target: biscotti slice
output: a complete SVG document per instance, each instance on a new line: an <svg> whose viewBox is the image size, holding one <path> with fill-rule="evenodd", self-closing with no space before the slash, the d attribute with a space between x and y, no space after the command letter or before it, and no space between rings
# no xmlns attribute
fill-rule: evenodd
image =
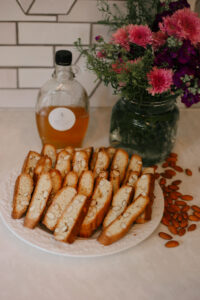
<svg viewBox="0 0 200 300"><path fill-rule="evenodd" d="M14 192L13 203L12 218L17 219L21 218L23 216L27 209L30 201L31 199L31 195L33 190L34 184L33 186L33 181L32 177L29 174L23 173L18 176L18 177L15 184L15 188Z"/></svg>
<svg viewBox="0 0 200 300"><path fill-rule="evenodd" d="M116 148L112 147L109 147L105 148L105 149L108 154L110 159L110 163L112 163L113 158L116 152Z"/></svg>
<svg viewBox="0 0 200 300"><path fill-rule="evenodd" d="M113 197L111 205L111 207L108 212L103 222L103 228L104 228L111 224L117 217L123 213L127 206L130 202L132 195L132 187L128 186L124 185L126 186L123 186L117 191Z"/></svg>
<svg viewBox="0 0 200 300"><path fill-rule="evenodd" d="M103 230L98 238L98 240L101 244L105 245L109 245L119 240L120 239L128 232L132 225L140 214L144 211L149 202L149 198L141 195L132 203L126 208L125 212L121 215L107 227Z"/></svg>
<svg viewBox="0 0 200 300"><path fill-rule="evenodd" d="M42 149L41 154L43 156L47 155L51 160L52 162L52 167L56 166L55 165L56 160L57 156L56 150L55 146L54 146L51 144L44 144Z"/></svg>
<svg viewBox="0 0 200 300"><path fill-rule="evenodd" d="M25 173L30 174L31 177L33 177L35 168L38 162L41 157L42 156L38 153L34 151L29 151L29 152L24 162L22 169L22 173Z"/></svg>
<svg viewBox="0 0 200 300"><path fill-rule="evenodd" d="M135 188L134 201L139 195L148 196L149 196L149 194L151 186L151 175L149 174L145 174L140 176L136 183Z"/></svg>
<svg viewBox="0 0 200 300"><path fill-rule="evenodd" d="M90 169L93 170L95 166L97 158L97 155L100 149L101 148L96 148L93 152L90 163Z"/></svg>
<svg viewBox="0 0 200 300"><path fill-rule="evenodd" d="M25 218L24 222L24 226L25 226L32 229L37 225L40 220L51 192L52 188L52 184L50 175L47 171L47 173L43 173L39 176L33 195L27 212Z"/></svg>
<svg viewBox="0 0 200 300"><path fill-rule="evenodd" d="M89 164L92 157L93 151L94 150L93 147L89 147L82 149L82 150L86 152L88 156L88 158Z"/></svg>
<svg viewBox="0 0 200 300"><path fill-rule="evenodd" d="M97 157L93 172L94 172L94 177L96 178L99 174L102 171L106 171L108 169L110 160L109 157L109 156L105 150L103 149L101 150L97 153Z"/></svg>
<svg viewBox="0 0 200 300"><path fill-rule="evenodd" d="M138 173L138 177L140 175L142 168L142 159L139 155L135 154L133 154L130 159L127 170L125 178L123 183L126 184L126 183L128 179L128 177L131 171L135 171L134 172Z"/></svg>
<svg viewBox="0 0 200 300"><path fill-rule="evenodd" d="M61 174L62 178L64 178L64 177L71 169L71 157L69 153L67 151L63 150L59 152L57 156L56 164L55 165L55 169L59 170Z"/></svg>
<svg viewBox="0 0 200 300"><path fill-rule="evenodd" d="M99 227L103 220L103 219L107 212L109 208L112 197L112 187L111 183L107 180L106 179L102 179L96 187L93 194L91 204L90 204L88 212L81 226L80 233L78 234L82 237L90 237L95 230Z"/></svg>
<svg viewBox="0 0 200 300"><path fill-rule="evenodd" d="M88 156L86 152L81 150L79 151L75 151L73 158L72 164L73 166L73 171L77 173L78 177L80 177L81 173L84 171L88 170Z"/></svg>
<svg viewBox="0 0 200 300"><path fill-rule="evenodd" d="M76 194L77 192L74 188L70 187L65 187L63 188L57 192L54 198L52 203L49 207L44 217L42 222L48 229L52 231L54 230L58 220L60 218L66 207L71 201Z"/></svg>
<svg viewBox="0 0 200 300"><path fill-rule="evenodd" d="M133 171L129 171L127 175L126 181L124 183L128 185L133 187L134 189L137 182L139 175L138 177L138 172Z"/></svg>
<svg viewBox="0 0 200 300"><path fill-rule="evenodd" d="M94 182L94 176L92 171L90 170L86 171L84 171L81 175L79 180L78 189L78 194L80 194L84 195L88 197L92 197L91 196L93 192Z"/></svg>
<svg viewBox="0 0 200 300"><path fill-rule="evenodd" d="M79 194L74 197L74 198L66 208L64 212L58 221L54 232L54 236L56 240L65 242L69 243L73 243L77 235L78 234L82 223L88 210L88 209L90 202L89 198L86 196Z"/></svg>
<svg viewBox="0 0 200 300"><path fill-rule="evenodd" d="M109 171L101 171L98 175L98 176L95 181L95 185L98 185L101 180L104 179L108 179L109 173Z"/></svg>
<svg viewBox="0 0 200 300"><path fill-rule="evenodd" d="M51 193L46 205L45 212L46 212L48 208L51 204L56 193L61 189L62 185L62 177L59 171L55 169L51 169L49 172L51 178L52 184L52 188Z"/></svg>
<svg viewBox="0 0 200 300"><path fill-rule="evenodd" d="M117 170L111 170L110 173L110 177L109 179L112 185L113 191L113 195L117 192L120 187L120 172Z"/></svg>
<svg viewBox="0 0 200 300"><path fill-rule="evenodd" d="M144 212L137 218L136 223L142 224L150 220L151 220L152 211L152 207L154 200L154 194L155 178L154 173L155 175L155 168L153 167L147 167L149 168L145 168L142 173L143 175L148 174L149 174L148 176L150 177L150 181L148 193L148 196L150 200Z"/></svg>
<svg viewBox="0 0 200 300"><path fill-rule="evenodd" d="M63 187L68 186L72 186L70 187L76 188L78 183L78 176L76 172L72 171L69 172L69 174L68 172L64 178L63 183Z"/></svg>
<svg viewBox="0 0 200 300"><path fill-rule="evenodd" d="M118 170L120 173L120 184L123 181L125 174L128 163L129 157L127 152L122 149L117 149L117 150L113 158L112 164L111 166L111 170Z"/></svg>
<svg viewBox="0 0 200 300"><path fill-rule="evenodd" d="M46 155L44 156L42 156L39 160L36 166L34 171L34 175L33 177L36 182L39 176L42 172L47 172L51 169L52 165L52 163L51 158L50 158Z"/></svg>
<svg viewBox="0 0 200 300"><path fill-rule="evenodd" d="M72 146L67 146L67 148L66 146L64 150L68 152L70 155L72 160L75 150Z"/></svg>

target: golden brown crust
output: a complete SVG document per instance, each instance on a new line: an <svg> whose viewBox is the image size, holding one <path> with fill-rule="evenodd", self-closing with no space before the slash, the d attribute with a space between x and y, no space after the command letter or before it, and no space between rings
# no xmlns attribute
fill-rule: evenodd
<svg viewBox="0 0 200 300"><path fill-rule="evenodd" d="M56 164L55 165L55 169L59 170L61 174L62 178L64 178L64 177L71 169L71 156L67 151L63 150L59 152L57 156Z"/></svg>
<svg viewBox="0 0 200 300"><path fill-rule="evenodd" d="M106 171L107 170L109 166L110 160L108 153L103 149L102 149L97 153L97 157L93 172L94 172L94 176L95 178L98 177L99 173L103 171Z"/></svg>
<svg viewBox="0 0 200 300"><path fill-rule="evenodd" d="M44 144L42 149L41 154L43 156L47 155L51 160L52 162L52 167L56 166L55 165L57 154L55 146L51 144Z"/></svg>
<svg viewBox="0 0 200 300"><path fill-rule="evenodd" d="M78 190L77 188L78 194L86 195L84 196L88 197L91 197L92 193L93 195L94 181L94 176L92 171L88 170L83 172L82 173L79 179Z"/></svg>
<svg viewBox="0 0 200 300"><path fill-rule="evenodd" d="M117 170L111 170L110 173L110 177L109 179L112 185L113 191L113 195L117 192L120 187L120 172Z"/></svg>
<svg viewBox="0 0 200 300"><path fill-rule="evenodd" d="M73 170L73 171L77 173L77 174L79 178L82 173L82 172L88 170L88 156L86 152L82 150L78 150L80 151L75 151L72 162Z"/></svg>
<svg viewBox="0 0 200 300"><path fill-rule="evenodd" d="M23 164L22 171L22 173L26 173L30 175L32 178L34 174L34 170L36 166L38 161L41 157L42 156L38 153L34 151L29 151L27 155Z"/></svg>
<svg viewBox="0 0 200 300"><path fill-rule="evenodd" d="M40 175L39 176L33 195L27 212L24 221L24 226L29 228L32 229L36 227L36 226L39 222L42 216L45 209L46 204L50 195L52 187L51 179L49 173L45 172ZM47 185L47 187L43 188L43 186L42 182L45 178ZM42 189L42 191L39 190Z"/></svg>
<svg viewBox="0 0 200 300"><path fill-rule="evenodd" d="M31 200L31 196L34 186L32 177L28 174L27 173L23 173L18 176L16 181L14 190L13 203L12 218L17 219L21 218L26 212L27 209L30 201ZM27 203L22 205L21 209L20 209L17 207L20 200L20 189L23 188L23 181L22 183L23 177L26 177L27 183L28 185L29 183L29 191L28 191L26 196L24 196Z"/></svg>
<svg viewBox="0 0 200 300"><path fill-rule="evenodd" d="M38 162L36 166L34 171L34 175L33 177L35 182L36 182L40 174L44 172L48 172L51 168L52 166L52 162L51 158L46 155L45 155L41 157Z"/></svg>
<svg viewBox="0 0 200 300"><path fill-rule="evenodd" d="M102 222L104 217L108 211L112 197L112 186L109 181L106 180L107 179L102 179L99 184L100 185L96 186L92 197L91 202L88 213L85 218L82 224L79 235L82 237L90 237L96 229L100 226ZM98 204L98 199L102 197L102 190L101 188L103 184L101 182L105 181L109 183L106 189L107 190L107 194L106 199L104 199L103 203L99 209ZM92 209L93 202L97 203L94 206L96 207L95 212L92 218L90 218L90 213L92 213Z"/></svg>
<svg viewBox="0 0 200 300"><path fill-rule="evenodd" d="M133 203L129 205L123 214L118 217L118 218L102 231L97 240L102 244L106 246L111 244L117 241L123 237L124 237L127 232L128 232L132 225L136 220L139 215L145 210L145 208L149 202L149 197L139 196ZM135 211L130 215L129 213L129 217L125 222L127 212L130 212L130 208L134 209ZM115 231L114 228L119 225L119 228L115 233L111 230ZM144 203L141 203L141 199L142 201Z"/></svg>
<svg viewBox="0 0 200 300"><path fill-rule="evenodd" d="M120 184L123 181L126 171L129 159L129 157L128 153L124 150L120 148L121 149L117 149L113 158L113 160L111 166L111 170L118 170L120 173Z"/></svg>
<svg viewBox="0 0 200 300"><path fill-rule="evenodd" d="M62 187L63 185L63 187L67 186L70 186L74 188L77 188L78 180L78 176L76 172L72 171L69 172L69 174L68 172L64 178Z"/></svg>

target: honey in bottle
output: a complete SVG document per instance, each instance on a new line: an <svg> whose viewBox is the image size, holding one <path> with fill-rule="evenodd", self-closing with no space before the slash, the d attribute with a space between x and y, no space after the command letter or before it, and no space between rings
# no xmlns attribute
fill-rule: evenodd
<svg viewBox="0 0 200 300"><path fill-rule="evenodd" d="M43 144L49 143L52 144L59 149L66 147L66 146L81 147L85 135L87 130L89 118L89 105L87 93L80 83L75 78L75 67L71 65L72 59L72 52L65 50L56 51L55 60L56 64L54 73L51 79L46 82L39 92L36 107L36 121L39 134Z"/></svg>

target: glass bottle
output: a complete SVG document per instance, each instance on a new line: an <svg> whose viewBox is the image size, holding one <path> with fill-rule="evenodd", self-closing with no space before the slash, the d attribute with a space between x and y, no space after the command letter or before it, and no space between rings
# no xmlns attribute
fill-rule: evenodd
<svg viewBox="0 0 200 300"><path fill-rule="evenodd" d="M142 156L144 165L147 166L163 161L173 149L175 142L179 116L179 111L176 105L176 97L172 96L159 100L155 100L151 95L149 101L146 99L141 103L135 100L128 100L121 98L113 107L112 112L110 130L110 143L113 147L125 149L130 155L134 153Z"/></svg>
<svg viewBox="0 0 200 300"><path fill-rule="evenodd" d="M54 145L58 150L67 146L81 147L85 135L87 130L89 118L89 105L87 93L80 83L74 79L76 70L76 67L71 65L72 59L72 52L65 50L56 51L55 60L56 64L54 72L51 79L46 82L39 91L36 106L36 121L39 134L43 144L49 143Z"/></svg>

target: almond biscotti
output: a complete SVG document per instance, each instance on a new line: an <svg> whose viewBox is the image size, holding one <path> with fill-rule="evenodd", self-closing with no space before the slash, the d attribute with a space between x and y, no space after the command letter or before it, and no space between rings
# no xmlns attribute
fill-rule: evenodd
<svg viewBox="0 0 200 300"><path fill-rule="evenodd" d="M103 178L95 188L91 201L88 212L81 226L79 235L82 237L90 237L93 233L100 225L102 223L103 219L109 208L112 196L112 187L111 183L107 180Z"/></svg>
<svg viewBox="0 0 200 300"><path fill-rule="evenodd" d="M39 222L44 210L49 197L52 189L52 184L50 176L51 175L47 172L41 174L38 179L29 207L25 217L24 224L24 226L33 229Z"/></svg>
<svg viewBox="0 0 200 300"><path fill-rule="evenodd" d="M56 164L55 165L55 169L59 170L61 174L62 178L64 178L67 173L71 170L71 156L67 151L63 150L59 152L57 156Z"/></svg>
<svg viewBox="0 0 200 300"><path fill-rule="evenodd" d="M78 189L78 194L81 194L86 196L87 197L91 197L92 193L93 193L94 181L94 176L92 171L88 170L89 171L84 171L81 175L79 180Z"/></svg>
<svg viewBox="0 0 200 300"><path fill-rule="evenodd" d="M111 207L108 212L103 222L103 228L104 228L111 224L118 216L122 214L130 202L132 197L132 192L133 190L131 186L128 186L124 185L119 189L113 197L111 205Z"/></svg>
<svg viewBox="0 0 200 300"><path fill-rule="evenodd" d="M75 151L72 162L73 170L73 171L77 173L77 174L79 178L82 173L82 172L88 170L89 166L88 168L88 160L89 162L88 156L86 152L82 150L79 151Z"/></svg>
<svg viewBox="0 0 200 300"><path fill-rule="evenodd" d="M44 217L42 222L48 229L52 231L54 230L58 220L60 218L66 207L71 201L77 193L76 189L75 189L71 187L64 187L56 193L56 194Z"/></svg>
<svg viewBox="0 0 200 300"><path fill-rule="evenodd" d="M44 144L41 152L41 155L44 156L46 155L47 156L51 159L52 163L52 167L56 166L55 165L57 155L55 146L54 146L50 144Z"/></svg>
<svg viewBox="0 0 200 300"><path fill-rule="evenodd" d="M33 181L32 177L29 174L23 173L18 176L18 177L15 184L15 188L14 192L13 203L12 218L17 219L21 218L23 216L27 209L30 201L31 199L31 195L33 190L34 184L33 186Z"/></svg>
<svg viewBox="0 0 200 300"><path fill-rule="evenodd" d="M93 170L94 174L95 179L100 173L100 172L105 171L108 169L110 160L108 153L103 149L102 149L97 153L97 157L95 165Z"/></svg>
<svg viewBox="0 0 200 300"><path fill-rule="evenodd" d="M38 162L41 157L42 156L38 153L34 151L29 151L29 152L24 162L22 169L22 173L26 173L30 175L32 177L33 177L35 168Z"/></svg>
<svg viewBox="0 0 200 300"><path fill-rule="evenodd" d="M78 183L78 176L76 172L72 171L69 172L69 174L68 172L64 178L63 183L63 187L68 186L72 186L70 187L76 188Z"/></svg>
<svg viewBox="0 0 200 300"><path fill-rule="evenodd" d="M39 176L42 172L47 172L51 169L52 165L52 163L51 158L46 155L44 156L42 156L39 160L36 166L34 171L34 175L33 177L36 182Z"/></svg>
<svg viewBox="0 0 200 300"><path fill-rule="evenodd" d="M79 232L81 225L87 213L90 202L90 199L86 196L79 194L77 194L66 208L64 212L58 221L58 222L55 229L54 234L55 239L61 241L69 243L73 243L76 237Z"/></svg>
<svg viewBox="0 0 200 300"><path fill-rule="evenodd" d="M128 154L125 150L121 149L117 149L113 158L113 160L111 166L111 171L114 170L118 170L120 174L120 184L123 180L126 172L126 170L128 164L129 158Z"/></svg>
<svg viewBox="0 0 200 300"><path fill-rule="evenodd" d="M129 230L134 222L135 222L137 218L145 209L149 202L149 198L145 196L140 195L136 200L127 207L123 214L122 213L119 217L103 230L98 238L98 240L101 244L105 245L109 245L117 241L123 237Z"/></svg>

